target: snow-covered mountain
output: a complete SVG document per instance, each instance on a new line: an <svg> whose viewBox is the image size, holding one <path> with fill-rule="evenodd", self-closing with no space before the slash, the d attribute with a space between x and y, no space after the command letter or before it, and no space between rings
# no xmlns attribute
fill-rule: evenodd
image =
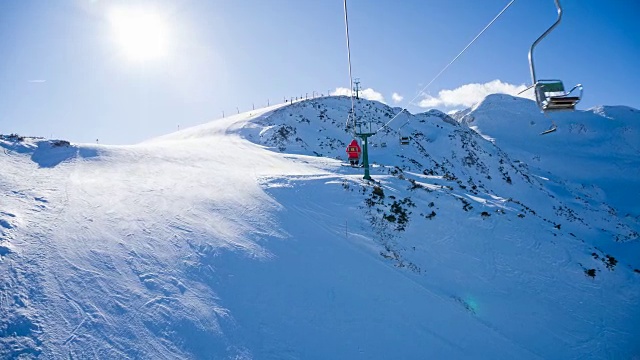
<svg viewBox="0 0 640 360"><path fill-rule="evenodd" d="M640 332L640 111L624 107L605 107L544 117L530 100L492 94L475 107L450 116L435 110L415 115L404 112L386 127L381 127L401 110L363 99L356 102L356 118L379 133L370 139L371 182L362 180L362 169L344 166L346 145L353 137L346 124L351 102L345 97L320 98L267 108L218 120L131 146L80 145L43 139L2 136L0 144L0 358L389 359L449 358L454 359L631 359L640 354L637 336ZM553 122L559 127L555 133L539 136ZM399 137L410 137L409 145L400 145Z"/></svg>

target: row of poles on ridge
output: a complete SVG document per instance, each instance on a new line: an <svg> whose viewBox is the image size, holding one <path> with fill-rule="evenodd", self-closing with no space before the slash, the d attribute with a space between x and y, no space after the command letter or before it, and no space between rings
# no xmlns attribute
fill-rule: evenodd
<svg viewBox="0 0 640 360"><path fill-rule="evenodd" d="M331 91L330 89L325 93L317 91L307 92L298 96L283 97L282 104L291 103L298 101L318 98L327 96L331 96L332 89ZM241 111L240 107L235 107L236 111L226 112L223 109L221 112L223 119L226 115L233 114L239 114ZM254 102L251 107L251 110L256 110L256 108L260 108L265 106L264 104L257 104ZM266 107L277 104L277 102L272 102L271 99L267 99Z"/></svg>

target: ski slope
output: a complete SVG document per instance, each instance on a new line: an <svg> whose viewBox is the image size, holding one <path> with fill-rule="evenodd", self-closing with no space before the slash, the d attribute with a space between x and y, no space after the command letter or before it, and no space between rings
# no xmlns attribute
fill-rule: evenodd
<svg viewBox="0 0 640 360"><path fill-rule="evenodd" d="M427 358L562 359L633 358L640 355L636 339L640 329L640 265L638 191L638 110L619 107L605 107L555 118L558 133L539 138L537 132L548 124L528 100L490 95L482 104L452 118L436 110L421 114L404 113L370 140L373 183L362 181L362 169L343 166L345 145L352 139L345 125L350 102L346 97L330 97L279 105L214 121L131 146L66 144L44 139L3 137L0 141L0 348L0 358L290 359L423 359ZM400 111L377 102L359 100L356 112L376 129ZM399 135L412 137L410 145L400 146Z"/></svg>

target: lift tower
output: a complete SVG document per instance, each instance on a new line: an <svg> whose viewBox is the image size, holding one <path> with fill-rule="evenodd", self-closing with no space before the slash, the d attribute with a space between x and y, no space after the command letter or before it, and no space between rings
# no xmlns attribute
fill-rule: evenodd
<svg viewBox="0 0 640 360"><path fill-rule="evenodd" d="M368 151L368 138L376 134L376 132L372 131L371 126L371 122L368 123L368 130L366 125L363 127L363 122L357 122L355 125L355 136L360 137L363 141L363 154L364 180L372 180L369 170Z"/></svg>

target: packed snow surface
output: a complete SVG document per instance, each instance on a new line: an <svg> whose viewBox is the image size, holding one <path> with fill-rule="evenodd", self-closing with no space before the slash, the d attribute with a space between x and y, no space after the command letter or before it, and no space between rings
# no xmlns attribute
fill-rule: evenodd
<svg viewBox="0 0 640 360"><path fill-rule="evenodd" d="M0 144L0 358L211 359L631 359L640 356L640 140L640 110L623 107L604 107L544 117L529 100L494 94L474 108L450 116L435 110L415 115L403 112L387 127L381 127L399 111L377 102L358 100L355 117L379 134L369 139L372 181L362 180L362 169L346 166L345 146L354 136L346 124L351 103L347 97L320 98L275 106L221 119L131 146L72 144L62 141L2 135ZM559 127L555 133L539 136L553 122ZM410 137L410 145L400 145L399 137Z"/></svg>

